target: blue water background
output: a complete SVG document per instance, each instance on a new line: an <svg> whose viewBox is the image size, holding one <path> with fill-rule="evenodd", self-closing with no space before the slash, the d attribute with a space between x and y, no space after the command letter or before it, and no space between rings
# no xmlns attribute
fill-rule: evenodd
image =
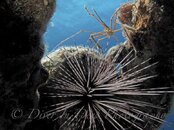
<svg viewBox="0 0 174 130"><path fill-rule="evenodd" d="M112 15L116 8L117 8L122 4L126 2L128 0L57 0L57 5L54 16L51 19L44 37L44 41L46 46L46 54L47 54L53 50L59 43L68 37L74 34L80 30L82 29L88 31L90 31L88 32L83 32L60 45L59 47L64 46L69 46L80 45L92 47L93 45L89 42L87 42L89 37L90 32L94 32L98 32L103 31L103 27L94 19L88 15L84 8L84 5L86 5L90 11L92 8L96 9L96 10L104 22L108 25L109 25L111 15ZM170 125L170 124L174 124L174 105L171 111L168 115L166 119L166 121L170 123L169 126L166 122L161 126L160 130L174 130L174 125ZM103 41L101 46L106 49L120 43L124 41L124 37L123 37L121 32L115 33L115 37L117 37L118 41L115 41L115 39L112 39L108 40L109 44L109 46L105 47L105 45L106 41ZM117 29L121 28L118 24Z"/></svg>

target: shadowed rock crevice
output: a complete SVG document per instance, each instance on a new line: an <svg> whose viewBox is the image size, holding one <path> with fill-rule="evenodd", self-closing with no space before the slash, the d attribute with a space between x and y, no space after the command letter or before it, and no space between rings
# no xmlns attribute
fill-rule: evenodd
<svg viewBox="0 0 174 130"><path fill-rule="evenodd" d="M53 13L55 5L55 1L53 0L6 0L1 0L0 3L0 57L0 102L1 106L0 117L0 130L21 130L26 121L26 116L33 107L37 107L39 99L39 96L37 91L38 87L46 81L48 77L48 74L46 70L44 70L40 62L41 59L44 53L44 46L42 42L42 36L46 29L49 20ZM19 119L14 119L11 115L12 111L18 108L22 108L24 115Z"/></svg>

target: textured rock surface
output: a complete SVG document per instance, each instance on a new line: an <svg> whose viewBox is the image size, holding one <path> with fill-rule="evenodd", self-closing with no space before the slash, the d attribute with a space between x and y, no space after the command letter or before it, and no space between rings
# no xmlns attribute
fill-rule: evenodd
<svg viewBox="0 0 174 130"><path fill-rule="evenodd" d="M128 29L129 36L129 40L122 46L125 46L125 50L123 54L121 55L125 55L129 52L128 50L129 46L133 43L137 50L137 54L138 58L136 60L133 64L138 64L145 60L149 58L151 58L149 65L153 62L158 62L156 68L152 70L152 73L157 73L158 77L150 82L145 84L145 86L149 86L160 87L165 86L169 87L174 88L174 61L174 37L173 39L174 33L174 12L173 10L174 6L174 2L171 0L167 1L163 0L140 0L140 1L136 3L138 10L138 12L136 8L136 14L135 11L133 16L135 20L134 21L131 26L135 29L135 31L129 30ZM163 119L164 117L163 116L169 111L171 106L172 96L168 94L164 94L163 96L159 97L150 97L144 100L146 100L152 102L159 105L163 108L165 108L164 110L158 111L153 111L154 116L155 115L159 114ZM110 49L108 53L108 57L112 59L118 50L121 46L117 46ZM147 130L152 129L158 128L159 123L158 125L154 123L154 127L152 124L153 127L146 128ZM137 16L141 16L142 17L137 17ZM114 50L116 51L114 54ZM153 122L150 123L153 124Z"/></svg>
<svg viewBox="0 0 174 130"><path fill-rule="evenodd" d="M42 43L42 36L47 26L47 24L54 10L55 2L54 0L0 0L0 37L1 35L0 44L0 102L1 106L0 111L0 130L21 130L24 124L26 119L25 115L27 115L31 108L36 107L39 99L38 95L37 90L40 84L44 83L48 79L48 74L42 67L40 60L44 53L44 46ZM11 112L17 108L21 108L24 115L19 119L12 119Z"/></svg>

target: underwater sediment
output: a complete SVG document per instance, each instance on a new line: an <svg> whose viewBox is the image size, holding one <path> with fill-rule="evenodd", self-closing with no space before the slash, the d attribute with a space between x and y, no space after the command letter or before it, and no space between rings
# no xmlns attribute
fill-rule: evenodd
<svg viewBox="0 0 174 130"><path fill-rule="evenodd" d="M138 0L136 4L136 9L132 10L130 29L126 29L129 37L125 43L114 47L109 50L106 56L94 50L81 47L60 49L44 61L44 66L44 70L40 64L40 60L43 54L44 50L41 40L44 31L49 18L53 11L53 3L39 1L40 8L36 8L36 1L27 2L19 1L0 1L0 14L1 18L0 23L1 44L0 49L0 71L1 77L0 81L1 85L1 103L4 107L1 108L0 128L3 130L19 129L23 129L26 120L16 120L12 119L10 114L13 108L20 107L24 109L31 108L39 102L38 98L35 94L37 87L47 79L47 74L46 69L50 75L47 84L40 88L41 98L39 106L40 111L45 105L44 111L48 114L55 111L49 111L56 107L54 103L59 103L57 109L57 114L53 116L56 121L50 120L34 120L26 125L25 130L49 130L53 130L62 129L67 130L80 129L84 126L84 129L110 129L126 129L133 130L137 129L150 130L158 129L164 118L163 115L166 115L170 109L172 99L172 95L168 93L173 89L174 69L173 65L174 57L174 37L173 39L174 31L174 2L171 0ZM77 106L67 109L68 116L60 119L63 115L62 111L68 106L73 104L65 104L67 101L78 100L83 103ZM135 68L132 74L138 71L138 75L131 77L125 73L132 68ZM92 104L94 101L104 105L98 110L94 109ZM101 85L104 90L88 92L89 84L92 89L96 88ZM120 91L113 90L112 85L121 85L117 83L122 83L125 88L120 87ZM85 79L90 79L91 75L96 75L98 78L95 83ZM131 52L131 56L124 62L130 64L120 64ZM94 124L94 115L90 112L95 110L96 126ZM128 85L136 85L132 88L128 90ZM128 79L127 82L121 82L121 79ZM108 102L108 98L113 100L113 103ZM86 118L84 125L79 124L84 120ZM136 53L132 53L132 49L136 49ZM27 94L30 101L30 107L28 101ZM86 84L87 89L81 84ZM75 96L71 93L75 91ZM118 101L118 97L123 99ZM125 98L129 98L129 100L125 101ZM133 115L133 109L136 114ZM160 119L156 118L157 114ZM132 122L131 126L128 121ZM99 112L105 114L100 115ZM31 12L27 9L30 8ZM141 65L136 68L137 65ZM103 78L105 82L102 82ZM129 94L135 94L130 96ZM55 98L57 95L58 99ZM141 112L146 112L147 114ZM130 116L125 116L127 114Z"/></svg>

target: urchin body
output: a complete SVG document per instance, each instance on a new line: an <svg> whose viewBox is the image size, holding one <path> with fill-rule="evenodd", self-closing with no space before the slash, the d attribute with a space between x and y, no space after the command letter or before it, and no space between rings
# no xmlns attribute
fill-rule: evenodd
<svg viewBox="0 0 174 130"><path fill-rule="evenodd" d="M112 60L95 50L81 47L73 48L63 48L49 55L47 59L43 63L48 70L50 70L50 78L44 89L44 87L40 89L43 106L45 106L45 113L49 115L55 114L54 118L53 120L58 122L59 128L61 130L106 130L104 129L115 130L126 129L133 130L156 129L164 120L155 116L162 113L163 113L160 105L150 100L159 97L160 99L163 94L173 92L166 90L169 88L156 88L145 84L157 76L148 72L153 70L156 63L149 64L150 59L147 59L138 64L132 65L132 64L136 58L132 49L128 54L124 56L121 53L124 47L123 45ZM158 109L158 113L154 112Z"/></svg>

